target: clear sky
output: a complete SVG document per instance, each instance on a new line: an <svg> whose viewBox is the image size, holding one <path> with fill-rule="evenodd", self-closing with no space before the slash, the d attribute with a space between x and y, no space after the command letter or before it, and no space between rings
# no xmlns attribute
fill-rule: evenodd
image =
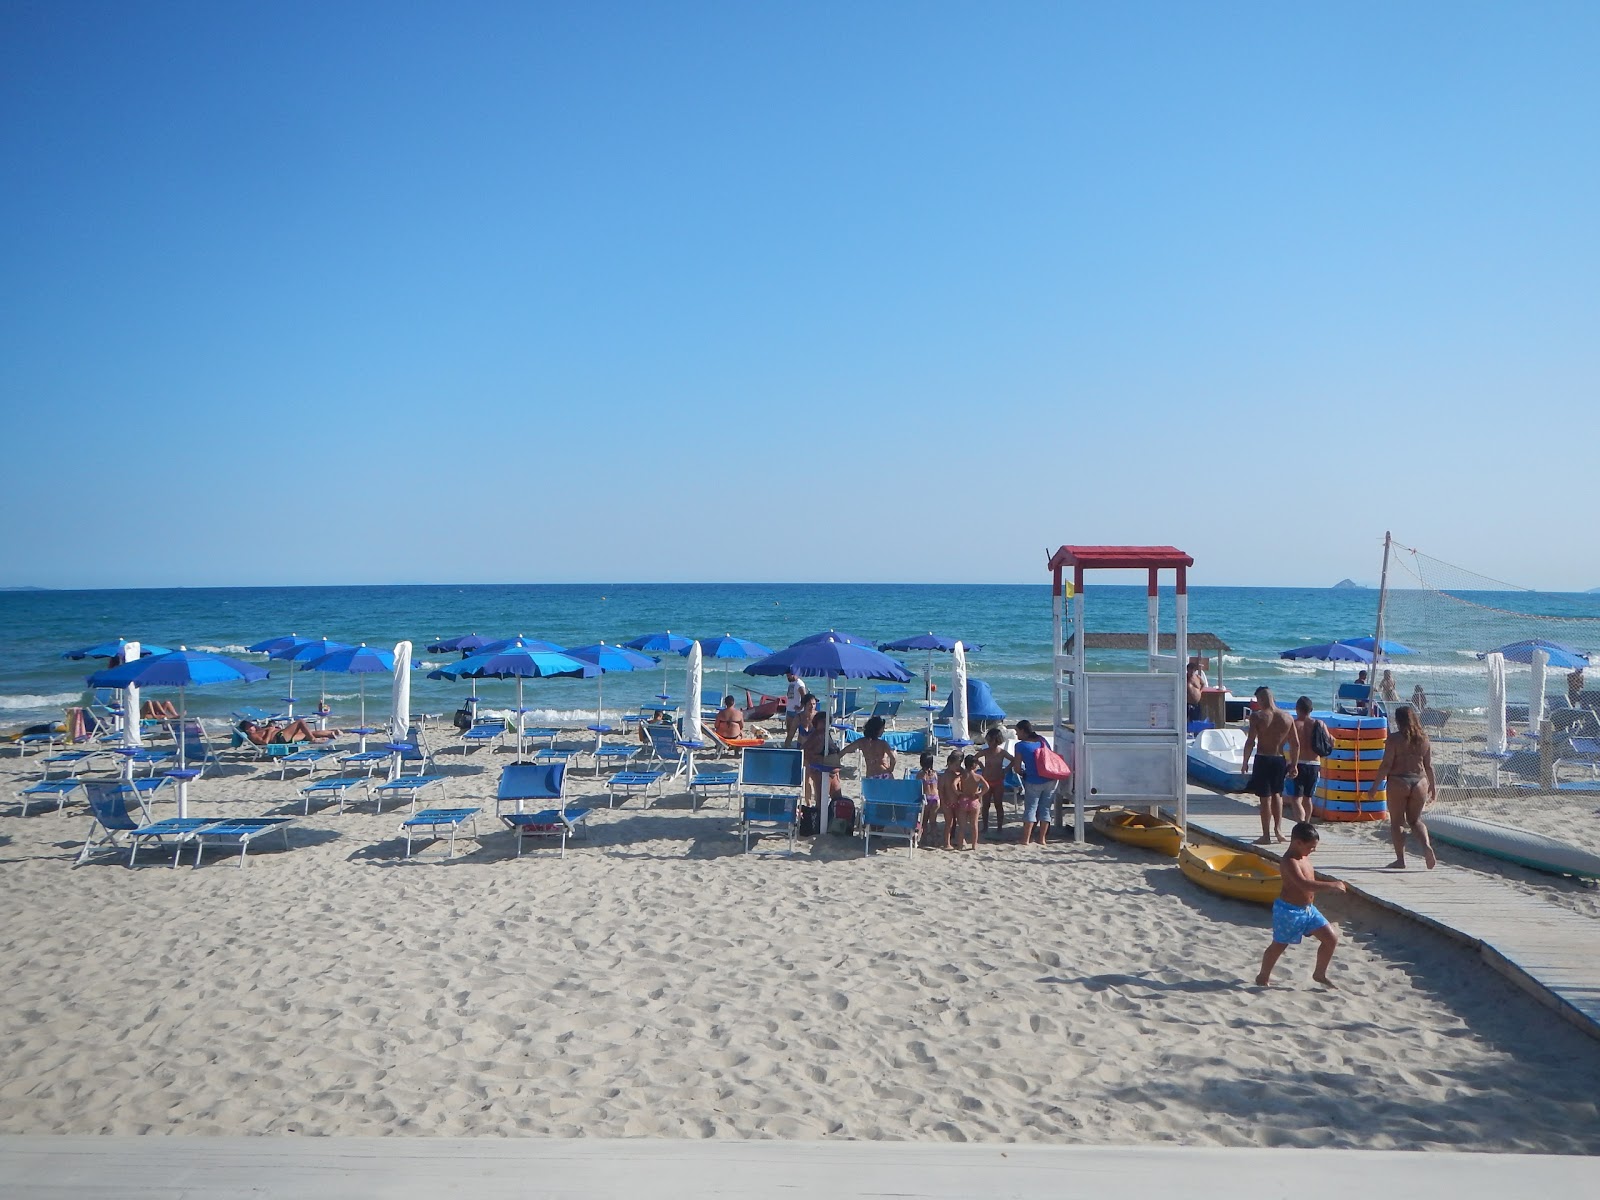
<svg viewBox="0 0 1600 1200"><path fill-rule="evenodd" d="M1556 589L1600 586L1594 495L1600 371L1600 4L885 3L796 4L254 3L0 0L0 437L0 584L53 586L621 580L1042 581L1045 549L1064 542L1175 543L1197 557L1197 583L1316 585L1376 577L1382 531L1500 579Z"/></svg>

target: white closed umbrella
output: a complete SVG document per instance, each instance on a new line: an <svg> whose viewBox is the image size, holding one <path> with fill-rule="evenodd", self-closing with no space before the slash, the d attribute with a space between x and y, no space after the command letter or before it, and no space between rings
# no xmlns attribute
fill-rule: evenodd
<svg viewBox="0 0 1600 1200"><path fill-rule="evenodd" d="M1530 658L1531 672L1528 733L1532 734L1539 731L1544 718L1545 706L1546 668L1550 656L1542 649L1534 648Z"/></svg>
<svg viewBox="0 0 1600 1200"><path fill-rule="evenodd" d="M1490 652L1484 659L1488 672L1488 721L1487 750L1492 753L1505 752L1507 741L1505 659L1500 652Z"/></svg>
<svg viewBox="0 0 1600 1200"><path fill-rule="evenodd" d="M953 743L961 744L970 742L968 723L967 676L964 647L961 641L956 641L952 655L951 737Z"/></svg>
<svg viewBox="0 0 1600 1200"><path fill-rule="evenodd" d="M125 747L138 748L141 744L140 713L140 699L139 690L136 685L129 684L122 689L122 742ZM137 661L142 653L140 643L136 641L128 641L125 650L125 661ZM132 758L127 760L128 778L131 778Z"/></svg>
<svg viewBox="0 0 1600 1200"><path fill-rule="evenodd" d="M410 730L410 672L412 645L411 641L399 641L394 648L394 661L389 730L393 742L399 743L407 740ZM391 781L399 775L402 761L401 754L397 752L392 756L390 770Z"/></svg>
<svg viewBox="0 0 1600 1200"><path fill-rule="evenodd" d="M703 685L703 652L697 640L690 648L687 658L686 687L686 709L683 720L683 741L696 742L702 739L701 718L700 714Z"/></svg>

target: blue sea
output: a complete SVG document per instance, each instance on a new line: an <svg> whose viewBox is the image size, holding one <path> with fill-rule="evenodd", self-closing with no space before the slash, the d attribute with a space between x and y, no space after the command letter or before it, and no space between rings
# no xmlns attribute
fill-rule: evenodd
<svg viewBox="0 0 1600 1200"><path fill-rule="evenodd" d="M10 727L55 718L79 697L92 663L62 660L63 651L116 637L243 655L244 645L288 632L391 647L399 639L413 640L425 669L414 677L413 702L417 711L446 712L457 707L468 685L424 679L425 671L451 658L421 651L434 638L474 632L494 636L524 634L566 645L625 640L665 628L694 637L731 633L777 647L830 627L882 642L930 630L983 646L970 660L970 673L987 681L1010 717L1049 717L1050 596L1045 585L605 584L186 589L0 592L0 725ZM1231 648L1222 665L1225 683L1238 694L1265 682L1289 700L1303 693L1323 705L1337 680L1328 667L1281 660L1278 652L1293 646L1373 633L1376 590L1201 587L1190 592L1190 630L1215 633ZM1483 619L1490 607L1459 617L1448 605L1421 605L1414 599L1389 631L1420 653L1396 660L1393 670L1402 694L1421 682L1432 703L1467 711L1484 706L1484 672L1474 653L1519 636L1557 636L1565 627L1529 628L1510 618ZM272 663L269 681L190 690L190 711L220 717L242 705L270 706L288 693L283 664ZM550 680L528 682L524 701L548 721L579 721L596 710L594 681ZM1087 594L1090 632L1142 632L1146 622L1142 587L1098 586ZM675 655L654 671L604 677L605 707L613 714L663 691L682 696L684 662ZM338 723L354 721L359 691L356 677L296 671L293 692L301 698L326 690ZM1499 599L1501 607L1600 619L1600 595L1518 593ZM764 685L740 673L744 662L707 662L706 691L719 689L725 664L736 687ZM477 685L486 708L514 704L515 683L489 680ZM368 678L369 709L381 713L386 705L387 677ZM1093 667L1135 666L1142 657L1108 652L1092 660ZM941 695L949 688L949 656L934 655L933 670ZM1576 626L1566 640L1600 642L1592 621ZM1172 597L1163 595L1163 629L1171 630ZM927 666L924 654L904 660L918 674ZM1355 667L1345 663L1338 678L1349 680Z"/></svg>

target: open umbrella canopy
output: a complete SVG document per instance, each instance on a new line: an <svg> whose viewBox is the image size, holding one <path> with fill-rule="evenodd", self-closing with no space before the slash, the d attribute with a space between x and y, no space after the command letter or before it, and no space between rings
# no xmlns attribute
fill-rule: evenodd
<svg viewBox="0 0 1600 1200"><path fill-rule="evenodd" d="M510 645L497 650L486 649L463 659L447 668L430 673L430 677L454 678L460 676L479 678L592 677L600 673L597 667L562 653L536 649L530 646Z"/></svg>
<svg viewBox="0 0 1600 1200"><path fill-rule="evenodd" d="M1385 655L1408 655L1417 653L1412 649L1390 639L1382 639L1377 645L1378 652ZM1370 654L1374 649L1374 638L1369 636L1339 639L1337 644L1348 646L1366 651Z"/></svg>
<svg viewBox="0 0 1600 1200"><path fill-rule="evenodd" d="M90 687L186 687L237 681L251 682L267 678L267 669L243 661L204 651L193 651L181 648L93 673L87 678Z"/></svg>
<svg viewBox="0 0 1600 1200"><path fill-rule="evenodd" d="M391 673L394 669L394 653L389 650L368 647L364 643L354 647L346 646L307 661L300 661L300 670L308 670L356 674L379 673Z"/></svg>
<svg viewBox="0 0 1600 1200"><path fill-rule="evenodd" d="M1332 642L1294 648L1280 653L1280 658L1338 662L1358 662L1368 664L1373 663L1372 651L1339 642Z"/></svg>
<svg viewBox="0 0 1600 1200"><path fill-rule="evenodd" d="M791 645L807 644L824 641L831 641L871 648L876 644L871 639L830 629L798 640Z"/></svg>
<svg viewBox="0 0 1600 1200"><path fill-rule="evenodd" d="M654 654L663 654L670 653L687 655L694 641L668 631L646 634L624 643L625 647L638 651Z"/></svg>
<svg viewBox="0 0 1600 1200"><path fill-rule="evenodd" d="M325 638L304 641L298 645L287 645L275 650L266 651L269 658L292 662L307 663L320 659L337 651L354 649L347 644Z"/></svg>
<svg viewBox="0 0 1600 1200"><path fill-rule="evenodd" d="M908 682L913 676L896 661L867 644L854 640L844 640L845 635L826 633L803 639L744 668L746 674L772 676L793 673L799 676L885 679L898 682Z"/></svg>
<svg viewBox="0 0 1600 1200"><path fill-rule="evenodd" d="M1526 665L1532 663L1532 654L1535 649L1542 650L1548 658L1547 666L1553 669L1574 670L1590 666L1590 657L1570 646L1541 639L1524 639L1478 655L1478 659L1485 659L1489 653L1498 653L1507 661Z"/></svg>
<svg viewBox="0 0 1600 1200"><path fill-rule="evenodd" d="M878 650L888 652L906 652L918 650L952 652L959 641L966 653L979 652L983 649L980 644L970 643L960 639L950 638L935 634L931 632L880 644Z"/></svg>
<svg viewBox="0 0 1600 1200"><path fill-rule="evenodd" d="M287 649L296 649L302 646L315 643L318 639L305 637L293 633L263 640L246 647L247 652L268 654Z"/></svg>
<svg viewBox="0 0 1600 1200"><path fill-rule="evenodd" d="M659 665L659 660L626 647L609 644L603 641L591 645L568 649L566 654L598 668L604 672L622 672L651 669Z"/></svg>
<svg viewBox="0 0 1600 1200"><path fill-rule="evenodd" d="M123 657L129 644L128 640L119 638L114 640L65 652L61 657L65 659L78 660L90 658L103 659L119 659ZM169 648L148 644L141 644L141 657L153 657L173 652Z"/></svg>
<svg viewBox="0 0 1600 1200"><path fill-rule="evenodd" d="M513 649L525 649L536 652L565 653L567 648L556 643L519 634L515 637L486 641L475 649L467 652L472 655L498 652Z"/></svg>
<svg viewBox="0 0 1600 1200"><path fill-rule="evenodd" d="M429 653L440 653L457 652L470 655L495 640L474 633L450 638L438 639L426 646L425 650Z"/></svg>
<svg viewBox="0 0 1600 1200"><path fill-rule="evenodd" d="M737 659L760 658L772 654L772 649L754 641L737 637L731 634L727 634L714 637L697 639L704 658L725 659ZM689 655L689 648L685 647L678 652L685 656Z"/></svg>

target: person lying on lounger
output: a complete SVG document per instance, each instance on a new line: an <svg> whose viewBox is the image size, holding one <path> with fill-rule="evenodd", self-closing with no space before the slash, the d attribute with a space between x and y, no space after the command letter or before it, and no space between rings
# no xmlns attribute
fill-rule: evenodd
<svg viewBox="0 0 1600 1200"><path fill-rule="evenodd" d="M338 730L315 730L301 717L288 724L280 726L275 722L258 723L250 720L241 721L238 730L255 745L284 744L304 741L318 743L334 740L338 735Z"/></svg>
<svg viewBox="0 0 1600 1200"><path fill-rule="evenodd" d="M145 718L160 719L179 719L180 715L179 711L170 701L158 700L145 700L141 707L141 716Z"/></svg>

